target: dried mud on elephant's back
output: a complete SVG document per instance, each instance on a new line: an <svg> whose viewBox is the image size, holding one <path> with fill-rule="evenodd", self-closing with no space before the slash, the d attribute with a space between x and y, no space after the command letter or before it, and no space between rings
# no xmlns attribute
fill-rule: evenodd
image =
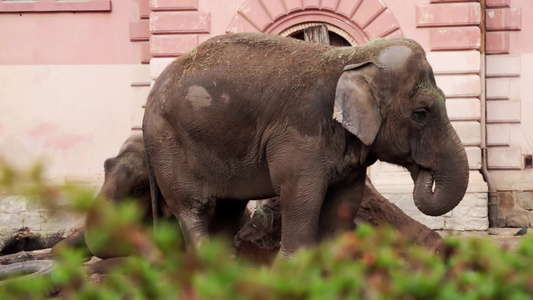
<svg viewBox="0 0 533 300"><path fill-rule="evenodd" d="M325 45L314 45L295 39L271 35L262 35L251 33L239 34L215 37L206 41L191 51L183 57L183 72L189 74L206 71L212 71L216 66L231 69L237 68L244 71L239 74L241 78L247 82L267 78L281 82L290 82L292 88L304 87L304 81L326 74L340 74L345 65L368 59L366 51L362 51L360 46L339 48Z"/></svg>

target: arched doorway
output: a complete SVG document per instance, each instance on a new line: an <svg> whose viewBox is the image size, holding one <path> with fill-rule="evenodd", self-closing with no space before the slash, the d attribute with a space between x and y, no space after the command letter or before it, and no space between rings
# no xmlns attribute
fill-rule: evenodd
<svg viewBox="0 0 533 300"><path fill-rule="evenodd" d="M325 32L326 32L329 43L326 43L335 46L350 46L357 45L357 43L348 33L341 29L333 25L315 22L309 22L307 23L299 24L289 28L280 33L281 36L287 36L302 40L305 40L305 31L314 28L318 26L324 26Z"/></svg>
<svg viewBox="0 0 533 300"><path fill-rule="evenodd" d="M227 33L246 32L252 32L256 31L268 33L285 35L289 30L312 23L319 23L326 24L329 31L341 36L351 44L364 44L373 38L382 37L404 37L397 21L390 11L381 0L337 0L333 1L323 0L308 1L294 0L271 0L267 1L255 0L246 0L241 5L226 30Z"/></svg>

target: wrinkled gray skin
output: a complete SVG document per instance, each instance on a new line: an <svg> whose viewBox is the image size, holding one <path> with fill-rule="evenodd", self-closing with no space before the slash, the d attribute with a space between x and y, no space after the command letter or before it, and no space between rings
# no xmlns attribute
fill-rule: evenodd
<svg viewBox="0 0 533 300"><path fill-rule="evenodd" d="M415 204L423 213L433 216L441 215L453 209L463 197L468 183L468 165L464 149L447 116L444 95L436 85L432 70L420 45L408 39L379 39L360 47L335 48L272 35L247 33L214 37L169 65L156 82L148 98L143 124L144 138L149 165L169 209L179 220L189 246L197 246L208 234L208 212L210 206L224 203L229 217L241 214L248 200L280 196L282 220L281 255L291 257L298 248L315 244L320 237L329 236L341 228L331 226L325 220L335 218L340 210L351 213L348 219L353 219L360 205L363 194L367 167L378 159L400 165L409 170L415 183L414 194Z"/></svg>

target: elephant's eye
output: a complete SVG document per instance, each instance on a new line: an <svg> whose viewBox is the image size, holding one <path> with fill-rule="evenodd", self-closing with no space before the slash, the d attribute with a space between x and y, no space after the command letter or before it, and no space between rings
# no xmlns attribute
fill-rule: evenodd
<svg viewBox="0 0 533 300"><path fill-rule="evenodd" d="M426 120L427 116L427 110L424 108L419 108L414 110L410 118L419 123L421 123Z"/></svg>

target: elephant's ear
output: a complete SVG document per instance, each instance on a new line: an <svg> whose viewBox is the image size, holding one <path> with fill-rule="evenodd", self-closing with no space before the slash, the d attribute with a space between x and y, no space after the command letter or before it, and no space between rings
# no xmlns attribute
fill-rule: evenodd
<svg viewBox="0 0 533 300"><path fill-rule="evenodd" d="M347 130L358 137L365 145L370 146L373 142L378 132L381 125L381 117L377 99L375 99L370 82L371 76L377 66L372 62L366 62L359 64L355 64L346 66L343 73L338 81L336 91L333 118L341 124Z"/></svg>

